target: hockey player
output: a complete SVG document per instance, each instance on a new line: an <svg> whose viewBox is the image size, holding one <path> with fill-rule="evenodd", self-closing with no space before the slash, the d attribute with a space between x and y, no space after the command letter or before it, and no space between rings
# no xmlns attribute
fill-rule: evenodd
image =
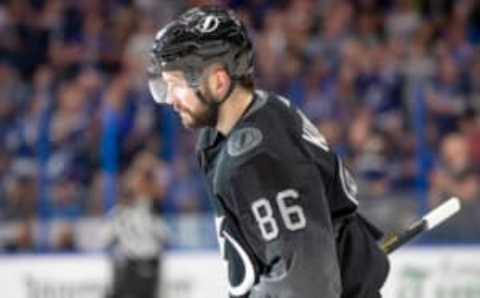
<svg viewBox="0 0 480 298"><path fill-rule="evenodd" d="M200 7L189 10L158 32L152 48L152 62L148 69L150 90L155 101L171 105L180 116L184 126L188 128L202 128L197 147L198 160L206 178L208 191L215 208L218 237L223 257L228 263L229 297L288 298L380 298L380 290L386 278L389 266L387 258L376 242L382 234L357 213L356 186L342 160L331 151L323 137L301 111L281 96L254 89L252 46L244 27L231 11L217 7Z"/></svg>

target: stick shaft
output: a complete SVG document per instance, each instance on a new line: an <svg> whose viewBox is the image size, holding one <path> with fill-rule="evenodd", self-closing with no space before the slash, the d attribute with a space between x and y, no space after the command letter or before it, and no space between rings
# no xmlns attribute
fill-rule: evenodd
<svg viewBox="0 0 480 298"><path fill-rule="evenodd" d="M425 221L421 220L412 225L410 228L398 234L391 234L381 245L381 247L386 254L389 254L416 237L426 230L427 230L427 225Z"/></svg>
<svg viewBox="0 0 480 298"><path fill-rule="evenodd" d="M392 233L382 242L381 247L386 254L389 254L422 233L435 227L451 217L461 209L460 199L454 197L447 200L447 201L431 211L404 231L400 233Z"/></svg>

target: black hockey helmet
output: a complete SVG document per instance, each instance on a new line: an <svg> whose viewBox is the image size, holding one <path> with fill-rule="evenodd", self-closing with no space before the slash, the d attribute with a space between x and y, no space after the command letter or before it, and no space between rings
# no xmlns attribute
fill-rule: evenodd
<svg viewBox="0 0 480 298"><path fill-rule="evenodd" d="M245 28L231 10L216 6L204 6L190 9L159 31L156 36L151 51L151 63L148 68L149 82L149 88L156 102L165 104L167 97L166 87L161 75L163 71L179 70L183 72L188 83L193 89L198 90L202 71L208 66L214 63L219 63L225 67L233 82L247 78L253 78L253 56L252 45Z"/></svg>

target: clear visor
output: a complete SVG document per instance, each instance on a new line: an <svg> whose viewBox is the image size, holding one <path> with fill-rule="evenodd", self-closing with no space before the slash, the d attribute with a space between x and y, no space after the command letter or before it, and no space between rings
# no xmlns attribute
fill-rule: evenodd
<svg viewBox="0 0 480 298"><path fill-rule="evenodd" d="M156 76L149 79L148 83L150 92L153 98L157 103L162 104L172 104L173 100L182 100L188 97L192 91L192 88L188 85L186 81L182 79L177 81L177 80L170 81L166 82L161 76Z"/></svg>
<svg viewBox="0 0 480 298"><path fill-rule="evenodd" d="M150 78L148 81L149 90L155 102L159 104L169 104L168 91L168 86L161 76L157 76L153 78Z"/></svg>

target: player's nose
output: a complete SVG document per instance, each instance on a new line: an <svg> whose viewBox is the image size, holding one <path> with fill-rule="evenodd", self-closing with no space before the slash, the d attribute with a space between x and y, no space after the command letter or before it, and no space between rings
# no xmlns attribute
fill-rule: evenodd
<svg viewBox="0 0 480 298"><path fill-rule="evenodd" d="M179 99L172 92L168 92L168 93L165 98L165 102L167 105L174 106L177 104L178 104Z"/></svg>
<svg viewBox="0 0 480 298"><path fill-rule="evenodd" d="M178 112L180 108L181 104L181 99L176 96L168 96L167 100L167 104L171 106L174 110Z"/></svg>
<svg viewBox="0 0 480 298"><path fill-rule="evenodd" d="M165 99L165 104L172 106L174 102L173 98L171 97L173 96L167 95Z"/></svg>

